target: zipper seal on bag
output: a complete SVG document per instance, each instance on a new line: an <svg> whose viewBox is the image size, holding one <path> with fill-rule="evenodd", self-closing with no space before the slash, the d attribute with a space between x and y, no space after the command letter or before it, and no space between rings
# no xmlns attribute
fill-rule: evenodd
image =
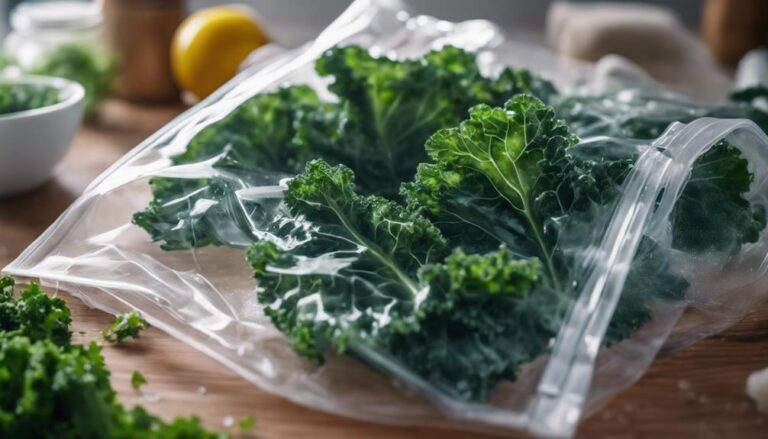
<svg viewBox="0 0 768 439"><path fill-rule="evenodd" d="M582 284L577 287L576 298L560 330L539 384L530 410L529 431L537 435L549 437L569 437L573 435L583 412L593 376L595 363L606 331L622 293L625 281L642 236L660 233L687 182L695 160L720 140L737 130L743 130L755 135L761 144L768 145L768 138L754 122L743 119L726 119L700 118L688 124L674 123L641 155L623 188L623 194L598 248L595 252Z"/></svg>

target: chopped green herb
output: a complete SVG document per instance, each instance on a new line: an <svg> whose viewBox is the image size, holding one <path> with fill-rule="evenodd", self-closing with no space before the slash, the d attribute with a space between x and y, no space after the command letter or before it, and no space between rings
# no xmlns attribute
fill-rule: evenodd
<svg viewBox="0 0 768 439"><path fill-rule="evenodd" d="M129 409L120 404L111 385L100 346L93 342L87 345L72 345L69 336L70 312L63 300L49 297L36 285L31 285L22 291L18 299L13 296L14 282L10 277L0 277L0 438L32 438L53 439L68 438L121 439L217 439L229 438L229 435L212 433L204 429L198 418L179 418L166 422L150 414L140 406Z"/></svg>
<svg viewBox="0 0 768 439"><path fill-rule="evenodd" d="M238 423L238 427L241 433L248 433L252 431L256 424L256 418L252 415L248 415L240 420Z"/></svg>
<svg viewBox="0 0 768 439"><path fill-rule="evenodd" d="M46 85L30 84L10 84L2 83L0 86L0 115L8 114L41 108L53 105L59 102L59 91L55 88Z"/></svg>
<svg viewBox="0 0 768 439"><path fill-rule="evenodd" d="M141 331L149 327L148 322L141 317L139 313L135 311L132 311L127 313L117 315L114 322L110 328L103 331L102 335L104 340L111 343L119 343L128 338L139 339Z"/></svg>
<svg viewBox="0 0 768 439"><path fill-rule="evenodd" d="M144 376L138 371L133 371L132 375L131 376L131 384L133 388L133 389L138 391L143 385L147 383L147 382Z"/></svg>

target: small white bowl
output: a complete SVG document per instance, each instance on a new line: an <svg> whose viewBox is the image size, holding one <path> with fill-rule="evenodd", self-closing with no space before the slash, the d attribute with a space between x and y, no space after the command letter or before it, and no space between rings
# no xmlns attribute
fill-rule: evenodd
<svg viewBox="0 0 768 439"><path fill-rule="evenodd" d="M55 166L65 155L80 125L83 115L83 101L85 92L82 86L75 82L60 78L37 76L17 76L13 77L0 77L0 84L28 84L52 87L59 91L59 102L53 105L29 110L0 115L0 197L16 194L36 188L49 179Z"/></svg>

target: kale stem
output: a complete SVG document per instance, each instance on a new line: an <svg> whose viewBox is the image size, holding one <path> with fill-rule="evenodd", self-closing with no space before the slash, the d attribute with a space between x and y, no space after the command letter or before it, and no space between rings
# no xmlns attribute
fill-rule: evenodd
<svg viewBox="0 0 768 439"><path fill-rule="evenodd" d="M561 285L555 269L553 260L551 254L546 245L543 236L543 234L534 218L528 202L527 197L523 197L523 208L527 220L533 231L536 240L541 250L542 255L545 261L546 267L552 281L554 288L559 291L561 290Z"/></svg>
<svg viewBox="0 0 768 439"><path fill-rule="evenodd" d="M394 261L378 248L378 246L364 237L358 234L354 227L348 221L346 217L332 200L328 200L329 205L334 213L339 219L343 226L350 234L355 241L366 248L379 260L396 275L399 280L408 288L415 297L419 290L418 285L405 273L400 269Z"/></svg>

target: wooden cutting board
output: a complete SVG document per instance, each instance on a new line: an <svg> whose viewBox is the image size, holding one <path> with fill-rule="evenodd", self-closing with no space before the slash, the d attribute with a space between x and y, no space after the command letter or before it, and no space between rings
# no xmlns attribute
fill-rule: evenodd
<svg viewBox="0 0 768 439"><path fill-rule="evenodd" d="M702 341L670 357L658 359L639 382L616 397L597 413L583 421L578 437L677 438L768 438L768 416L759 414L744 392L745 379L750 372L768 366L768 309L767 305L754 311L730 330ZM210 429L224 430L225 417L237 419L254 414L257 419L256 436L267 439L318 438L341 439L364 438L438 438L491 437L446 430L385 426L342 418L304 408L262 391L211 359L156 329L150 329L137 341L118 347L106 347L104 351L120 399L127 404L143 404L151 411L163 417L199 415ZM108 102L102 122L80 130L69 154L58 168L52 181L32 193L0 201L0 267L11 261L49 225L101 171L182 110L178 107L139 107L117 102ZM98 340L102 329L111 324L111 317L64 295L72 309L76 342ZM130 386L130 375L136 369L149 380L144 390L158 397L157 401L137 395Z"/></svg>

